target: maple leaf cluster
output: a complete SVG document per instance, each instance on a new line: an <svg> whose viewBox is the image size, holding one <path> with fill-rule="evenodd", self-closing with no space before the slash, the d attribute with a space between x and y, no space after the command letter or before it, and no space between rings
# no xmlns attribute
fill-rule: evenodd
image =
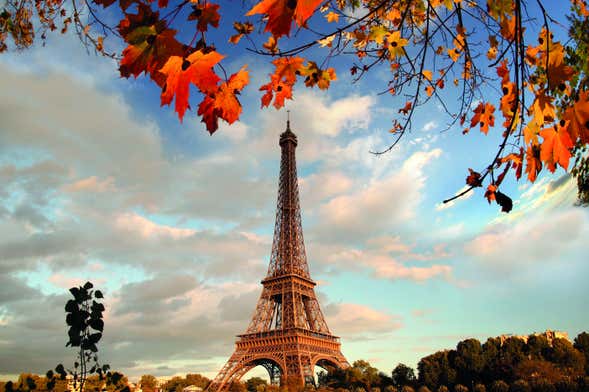
<svg viewBox="0 0 589 392"><path fill-rule="evenodd" d="M237 64L235 73L226 73L229 54L218 51L214 41L220 36L230 45L248 45L251 51L270 58L274 70L259 88L262 107L282 108L294 95L297 82L311 88L328 89L337 78L335 69L327 65L336 56L351 58L350 75L355 82L379 66L386 78L376 92L402 98L391 125L392 143L377 154L389 151L404 137L420 107L434 101L448 113L449 125L459 124L464 135L476 128L490 137L496 135L500 141L496 156L480 172L470 169L466 182L469 188L486 187L485 197L508 211L512 208L511 200L499 190L508 173L533 183L543 171L570 170L572 156L589 144L589 86L587 66L589 15L585 0L570 0L571 11L579 33L569 32L572 39L565 44L554 40L551 28L556 25L539 0L531 12L532 3L520 0L254 0L244 8L242 20L225 20L226 15L235 14L235 1L186 0L179 2L164 0L72 0L72 11L65 8L61 0L9 0L0 13L0 51L6 50L6 38L11 35L17 47L30 46L35 34L31 17L36 12L42 29L55 30L61 22L63 31L73 22L81 38L101 53L118 59L120 75L125 78L146 76L161 89L161 105L173 105L181 122L192 107L211 135L218 129L220 119L230 124L238 120L242 112L239 96L251 80L246 65ZM116 26L110 26L100 19L100 8L117 7L122 17ZM107 35L120 37L124 42L122 53L107 53L104 40ZM324 49L322 60L304 58L303 53L312 48ZM233 25L234 33L223 37L218 27ZM530 16L538 18L541 31L528 22ZM81 22L85 11L88 23Z"/></svg>

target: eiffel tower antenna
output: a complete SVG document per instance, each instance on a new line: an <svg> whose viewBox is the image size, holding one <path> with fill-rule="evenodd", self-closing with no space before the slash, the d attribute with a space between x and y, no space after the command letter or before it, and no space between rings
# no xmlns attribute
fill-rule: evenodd
<svg viewBox="0 0 589 392"><path fill-rule="evenodd" d="M287 129L280 135L281 159L276 218L272 248L267 275L262 281L263 288L255 310L246 332L238 336L234 352L207 389L211 392L226 392L233 381L237 381L251 369L260 365L266 368L273 384L283 383L314 384L314 366L326 367L347 368L349 364L341 352L339 338L331 334L321 310L314 291L316 283L311 279L305 250L300 210L295 151L298 143L297 136L290 130L290 112L287 111Z"/></svg>

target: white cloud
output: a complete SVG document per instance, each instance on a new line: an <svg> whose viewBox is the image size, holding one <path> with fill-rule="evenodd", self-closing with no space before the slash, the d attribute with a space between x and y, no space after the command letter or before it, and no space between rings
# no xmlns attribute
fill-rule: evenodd
<svg viewBox="0 0 589 392"><path fill-rule="evenodd" d="M407 222L415 217L418 206L422 198L421 192L425 184L426 178L424 171L425 166L434 159L440 156L442 150L436 149L426 152L416 152L405 161L399 170L392 170L383 178L374 179L364 187L347 194L335 197L320 206L317 214L319 222L317 230L318 239L326 240L343 239L359 241L378 235L385 230L403 222Z"/></svg>
<svg viewBox="0 0 589 392"><path fill-rule="evenodd" d="M566 261L575 250L582 249L586 237L589 232L589 216L585 210L576 208L557 211L551 211L533 216L528 215L517 220L493 224L471 241L465 244L465 252L486 268L501 273L521 271L532 267L536 268L551 263L557 263L566 265Z"/></svg>
<svg viewBox="0 0 589 392"><path fill-rule="evenodd" d="M369 336L374 337L375 334L389 333L400 329L403 325L402 321L400 316L377 310L367 306L353 303L343 303L339 304L330 304L325 307L325 312L326 320L331 330L336 334L345 339L355 339Z"/></svg>
<svg viewBox="0 0 589 392"><path fill-rule="evenodd" d="M196 232L196 230L190 229L179 228L163 225L159 225L142 216L132 213L124 213L114 217L115 226L120 229L128 231L133 231L137 232L144 237L165 236L169 236L176 239L193 236Z"/></svg>

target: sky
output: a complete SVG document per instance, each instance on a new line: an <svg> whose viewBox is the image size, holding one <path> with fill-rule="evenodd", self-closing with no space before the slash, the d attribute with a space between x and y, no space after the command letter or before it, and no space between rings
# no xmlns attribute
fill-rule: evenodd
<svg viewBox="0 0 589 392"><path fill-rule="evenodd" d="M115 61L86 52L74 35L61 36L50 35L46 46L0 55L0 367L0 378L8 379L25 370L43 374L58 363L73 363L74 351L66 347L65 305L69 288L89 280L105 293L105 334L100 346L100 359L130 376L199 373L212 378L232 353L236 334L244 332L252 315L269 262L276 205L280 153L278 138L285 128L286 111L260 108L260 93L255 86L263 85L271 70L265 59L244 52L228 61L228 69L235 71L248 62L252 84L240 97L244 110L240 121L209 136L192 110L181 125L171 107L159 108L159 92L144 78L129 80L119 78ZM390 143L389 127L404 99L375 94L382 86L381 73L352 84L345 61L337 62L338 79L327 92L296 86L294 101L288 103L293 131L298 135L297 155L303 227L311 275L319 283L315 289L332 333L341 337L342 351L350 362L363 358L387 374L400 361L414 367L421 357L441 349L454 348L458 341L472 336L481 340L506 333L525 334L551 329L566 331L572 337L589 328L588 295L589 210L576 206L576 182L561 170L532 184L508 178L502 190L514 199L514 210L506 215L485 201L480 189L444 206L441 202L463 188L468 167L483 168L493 156L501 134L497 129L486 137L451 127L442 109L432 104L415 118L411 132L399 146L381 157L369 153Z"/></svg>

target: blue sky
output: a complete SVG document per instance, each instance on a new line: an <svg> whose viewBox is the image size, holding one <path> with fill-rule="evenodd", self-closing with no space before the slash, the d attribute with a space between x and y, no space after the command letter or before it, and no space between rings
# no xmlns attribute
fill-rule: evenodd
<svg viewBox="0 0 589 392"><path fill-rule="evenodd" d="M240 123L222 127L212 138L191 111L180 125L171 107L159 108L159 92L145 80L120 80L115 62L85 52L74 36L50 36L46 46L0 56L0 214L0 374L4 379L22 371L44 372L59 362L68 362L74 355L64 347L66 337L63 308L69 287L89 279L104 290L108 311L100 358L133 377L148 373L160 376L193 372L213 376L231 353L235 335L245 330L261 288L271 249L280 156L278 137L285 127L286 111L260 110L258 86L264 83L270 70L264 59L244 54L228 59L227 69L237 71L240 62L248 62L253 84L240 96L244 109ZM448 120L434 104L419 113L406 140L391 152L378 158L368 152L387 145L391 120L405 100L374 94L382 85L379 72L358 84L351 84L347 61L335 62L339 78L328 92L296 87L294 101L288 103L293 131L300 137L297 152L303 225L309 264L331 332L342 337L342 349L348 360L365 359L387 373L400 361L415 366L420 357L439 349L451 348L464 337L484 338L505 333L525 334L550 329L565 330L573 337L588 327L587 298L589 211L575 206L576 184L560 171L531 185L510 178L502 190L514 199L514 212L504 215L483 199L480 190L444 207L439 203L462 188L468 167L483 168L492 157L501 136L497 129L485 137L474 131L464 137L456 127L442 133Z"/></svg>

